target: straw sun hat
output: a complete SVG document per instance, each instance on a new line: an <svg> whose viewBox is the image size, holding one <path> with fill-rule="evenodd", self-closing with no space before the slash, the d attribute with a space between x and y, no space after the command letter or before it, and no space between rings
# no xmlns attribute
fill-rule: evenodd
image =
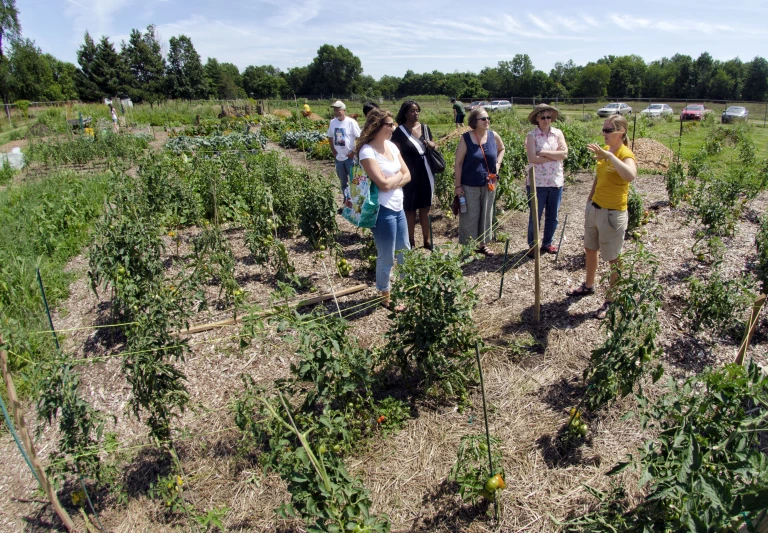
<svg viewBox="0 0 768 533"><path fill-rule="evenodd" d="M534 125L538 125L536 117L540 112L545 111L551 111L553 115L553 121L557 119L559 115L559 111L554 107L550 105L546 104L538 104L529 115L528 120Z"/></svg>

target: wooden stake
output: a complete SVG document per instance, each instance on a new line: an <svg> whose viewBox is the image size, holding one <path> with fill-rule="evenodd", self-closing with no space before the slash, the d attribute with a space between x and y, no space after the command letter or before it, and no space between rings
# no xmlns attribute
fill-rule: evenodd
<svg viewBox="0 0 768 533"><path fill-rule="evenodd" d="M753 305L750 319L748 323L748 328L746 332L745 337L739 349L735 363L739 365L743 365L744 358L752 338L759 314L766 301L766 295L760 295L755 301Z"/></svg>
<svg viewBox="0 0 768 533"><path fill-rule="evenodd" d="M73 521L67 512L62 506L38 458L31 438L21 411L21 405L18 399L13 381L8 368L7 355L6 350L0 349L0 370L2 372L12 413L17 430L31 462L55 511L65 526L69 531L73 531L75 528ZM0 338L0 345L2 345L2 338Z"/></svg>
<svg viewBox="0 0 768 533"><path fill-rule="evenodd" d="M535 287L534 320L537 325L540 321L540 262L539 229L538 205L536 188L535 173L533 166L529 170L529 182L531 194L531 214L533 223L534 237L534 269Z"/></svg>
<svg viewBox="0 0 768 533"><path fill-rule="evenodd" d="M240 320L233 318L227 319L215 322L193 326L186 330L182 330L179 334L193 334L202 332L221 327L237 324ZM316 304L334 298L333 293L330 293L304 300L299 301L289 305L288 309L298 308ZM367 284L362 284L340 290L335 293L336 298L359 292L367 288ZM249 316L262 317L277 313L278 309L269 309Z"/></svg>

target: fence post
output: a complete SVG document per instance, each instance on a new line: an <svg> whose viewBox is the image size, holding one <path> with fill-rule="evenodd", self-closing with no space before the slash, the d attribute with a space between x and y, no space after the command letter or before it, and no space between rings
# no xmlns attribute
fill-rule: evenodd
<svg viewBox="0 0 768 533"><path fill-rule="evenodd" d="M768 119L768 102L766 102L766 108L764 118L764 129L766 126L766 122Z"/></svg>

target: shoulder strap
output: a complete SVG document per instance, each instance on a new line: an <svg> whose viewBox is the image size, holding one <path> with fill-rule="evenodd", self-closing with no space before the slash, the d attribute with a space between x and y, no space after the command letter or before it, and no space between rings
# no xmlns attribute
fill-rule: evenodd
<svg viewBox="0 0 768 533"><path fill-rule="evenodd" d="M485 165L489 175L492 174L488 165L486 155L484 151L483 145L480 142L479 138L475 132L475 136L477 140L477 142L480 147L484 159ZM489 135L493 135L493 133L491 130L487 130Z"/></svg>
<svg viewBox="0 0 768 533"><path fill-rule="evenodd" d="M405 125L400 125L399 128L401 130L405 133L412 144L417 148L417 152L422 155L422 156L426 154L426 147L414 136L403 126Z"/></svg>

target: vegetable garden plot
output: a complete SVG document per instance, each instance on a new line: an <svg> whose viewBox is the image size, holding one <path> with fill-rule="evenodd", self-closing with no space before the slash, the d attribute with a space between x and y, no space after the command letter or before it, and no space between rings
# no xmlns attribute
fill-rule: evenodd
<svg viewBox="0 0 768 533"><path fill-rule="evenodd" d="M560 519L591 507L595 501L583 487L584 483L606 491L611 487L603 475L644 439L637 420L620 420L623 413L635 407L630 396L596 413L590 423L590 438L566 453L550 441L568 420L568 411L583 391L581 376L591 352L606 336L587 315L600 302L589 298L570 306L561 294L580 277L580 216L592 176L581 175L566 191L563 209L570 217L566 243L558 265L544 260L542 326L530 326L532 265L515 254L503 298L497 299L501 257L471 262L462 269L468 285L475 288L479 300L471 319L488 348L483 357L493 434L500 439L507 488L499 495L503 508L501 530L556 530L547 512ZM284 484L274 475L263 475L258 450L251 455L243 449L230 408L242 386L239 375L246 371L257 384L269 389L277 378L291 378L290 363L300 366L302 359L273 329L249 331L250 345L240 348L240 332L215 331L190 339L185 362L177 366L185 372L190 407L173 422L186 503L197 518L219 514L226 529L272 531L299 523L277 519L272 510L288 500ZM464 409L419 395L405 411L405 429L375 439L344 459L348 473L369 490L371 516L388 515L392 529L484 531L492 525L483 508L462 503L448 478L462 437L479 431L481 418L477 388L470 387ZM249 160L230 160L225 174L213 163L170 162L159 172L138 173L147 192L171 190L186 212L213 222L218 217L234 260L234 278L249 301L269 302L269 295L279 288L275 270L252 263L245 242L247 229L230 229L246 217L262 216L237 198L264 198L250 188ZM683 225L684 213L663 206L666 196L663 178L641 176L637 189L658 215L649 219L644 246L661 259L656 276L664 287L658 340L668 374L676 377L690 374L703 362L731 358L736 347L716 337L700 357L690 353L691 340L677 331L687 327L679 312L688 287L682 280L692 271L704 274L712 267L693 256L696 227ZM173 459L150 461L147 451L126 450L119 461L113 458L114 486L123 486L126 496L105 495L98 510L108 529L160 531L193 523L183 510L164 511L170 493L157 496L122 472L140 471L155 482L177 484ZM131 394L120 375L122 341L88 330L73 333L67 348L89 357L110 356L97 364L83 367L81 389L98 410L120 415L120 424L109 427L123 444L146 445L146 429L123 413ZM164 277L178 273L205 228L188 226L194 218L183 219L181 210L156 201L151 217L164 226ZM82 280L74 285L67 316L54 316L58 328L80 327L105 317L98 299ZM277 232L299 277L306 277L321 290L327 281L317 253L305 237L288 238ZM386 346L385 334L390 326L386 310L374 308L352 319L344 338L358 339L362 348ZM749 217L739 217L734 236L726 236L722 267L728 273L740 271L758 227ZM369 279L356 253L363 245L341 222L340 251L350 261L352 278ZM501 229L512 237L512 250L525 250L525 213L514 213L502 218ZM259 181L276 183L289 172L273 154L259 155ZM201 287L211 305L227 307L220 273ZM639 502L632 472L624 470L616 479L628 488L630 504ZM652 400L666 389L660 381L655 387L646 379L643 391ZM326 248L324 257L335 285L351 283L335 274ZM280 213L295 213L289 196L281 194ZM765 341L758 338L751 352L765 360ZM372 429L378 429L379 412L364 412ZM763 194L749 201L750 209L763 210ZM357 302L341 303L342 315ZM439 231L435 240L439 245L448 239ZM53 431L45 430L43 438L56 439ZM404 415L392 406L391 418ZM528 338L534 340L534 350L526 348ZM278 303L292 298L281 292ZM329 441L325 453L334 452Z"/></svg>

